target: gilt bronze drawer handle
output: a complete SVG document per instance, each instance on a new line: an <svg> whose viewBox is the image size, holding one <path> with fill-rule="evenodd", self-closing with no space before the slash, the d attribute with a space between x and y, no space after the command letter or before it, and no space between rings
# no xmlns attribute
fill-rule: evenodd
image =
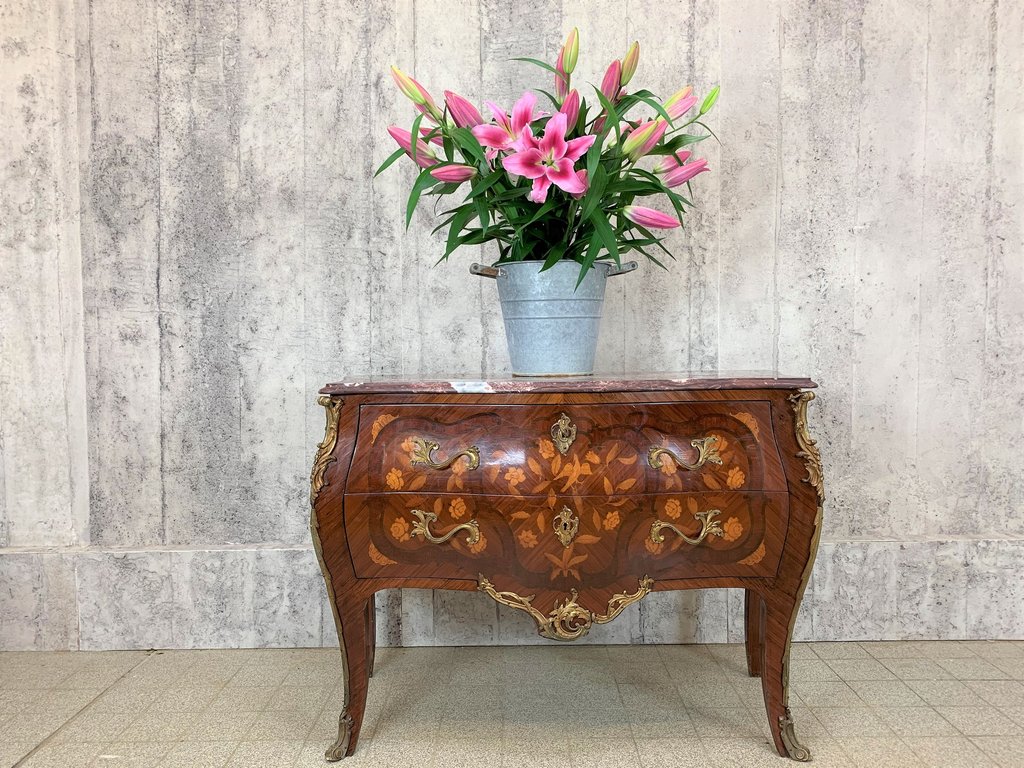
<svg viewBox="0 0 1024 768"><path fill-rule="evenodd" d="M455 461L464 456L467 458L467 468L471 470L479 468L480 459L479 449L474 445L457 452L443 462L437 462L430 455L440 447L438 443L420 438L413 438L413 449L411 453L411 465L424 465L437 470L442 470L451 466Z"/></svg>
<svg viewBox="0 0 1024 768"><path fill-rule="evenodd" d="M649 594L654 584L653 580L646 576L640 580L637 591L631 594L615 594L610 598L606 614L596 614L581 606L576 601L578 594L576 589L572 589L569 596L560 604L556 604L550 613L545 615L531 604L536 595L521 596L511 591L497 591L492 583L481 574L478 580L478 589L502 604L525 612L532 616L538 625L539 635L549 639L567 641L575 640L586 635L594 624L603 624L612 621L627 607Z"/></svg>
<svg viewBox="0 0 1024 768"><path fill-rule="evenodd" d="M568 548L578 532L579 523L579 519L568 506L564 506L561 511L554 519L553 524L553 528L559 540L564 547Z"/></svg>
<svg viewBox="0 0 1024 768"><path fill-rule="evenodd" d="M691 471L699 469L709 462L721 465L722 461L718 453L716 436L708 436L703 438L695 438L690 441L690 445L698 450L697 460L692 464L688 463L671 450L657 446L652 446L648 452L648 463L651 468L659 469L663 466L662 455L667 455L674 461L676 465Z"/></svg>
<svg viewBox="0 0 1024 768"><path fill-rule="evenodd" d="M690 538L684 532L674 525L657 519L651 526L650 537L651 541L657 544L664 542L665 538L661 531L666 528L677 534L686 542L695 546L703 542L708 535L714 535L720 537L724 535L720 522L712 519L722 513L716 508L702 512L694 513L694 517L701 522L702 526L700 531L696 538Z"/></svg>
<svg viewBox="0 0 1024 768"><path fill-rule="evenodd" d="M556 447L561 455L565 455L574 441L577 435L577 428L566 414L562 413L557 421L551 428L550 433Z"/></svg>
<svg viewBox="0 0 1024 768"><path fill-rule="evenodd" d="M466 523L455 526L441 536L436 536L430 532L429 525L437 520L437 514L413 508L410 513L418 519L413 522L411 537L422 535L429 543L440 544L445 543L461 530L465 530L469 532L465 542L471 546L477 544L480 539L479 525L475 519L471 519Z"/></svg>

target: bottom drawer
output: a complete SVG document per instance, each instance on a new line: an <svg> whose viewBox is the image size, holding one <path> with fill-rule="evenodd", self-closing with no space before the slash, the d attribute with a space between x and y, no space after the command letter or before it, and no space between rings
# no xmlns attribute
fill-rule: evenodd
<svg viewBox="0 0 1024 768"><path fill-rule="evenodd" d="M776 574L788 524L788 496L783 493L743 493L733 492L619 497L576 497L536 499L505 497L401 494L345 496L345 528L357 577L466 579L476 581L480 575L508 575L521 584L540 589L598 588L616 583L624 575L645 574L656 580L722 577L770 577Z"/></svg>

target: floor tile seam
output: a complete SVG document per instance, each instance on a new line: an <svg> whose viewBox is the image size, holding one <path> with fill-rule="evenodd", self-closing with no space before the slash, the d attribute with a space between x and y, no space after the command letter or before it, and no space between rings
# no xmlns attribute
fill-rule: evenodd
<svg viewBox="0 0 1024 768"><path fill-rule="evenodd" d="M135 663L129 667L117 678L97 693L77 710L64 719L64 721L26 754L19 758L12 768L17 768L21 766L44 747L52 742L62 730L80 715L94 705L96 701L126 677L130 673L144 664L151 656L156 654L156 650L149 650Z"/></svg>

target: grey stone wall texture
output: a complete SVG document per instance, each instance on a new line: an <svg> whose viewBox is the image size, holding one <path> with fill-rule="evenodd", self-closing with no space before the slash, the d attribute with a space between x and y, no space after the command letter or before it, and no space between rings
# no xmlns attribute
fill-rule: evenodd
<svg viewBox="0 0 1024 768"><path fill-rule="evenodd" d="M373 168L394 148L384 128L412 117L387 72L396 62L429 87L505 103L547 77L510 56L554 57L564 32L578 24L583 39L579 80L598 83L606 63L638 38L643 50L638 81L665 95L682 85L723 86L711 123L723 144L703 144L713 169L696 183L698 207L672 245L678 257L667 273L648 267L611 285L600 350L600 367L610 371L776 369L820 381L811 423L824 455L828 495L825 536L798 626L799 637L821 639L1024 638L1024 104L1024 3L992 0L689 0L662 4L629 0L403 0L385 3L350 0L0 0L0 648L114 648L320 645L336 642L306 528L308 467L323 427L314 392L326 381L365 373L440 374L502 371L507 359L493 283L468 275L468 262L494 259L492 251L458 254L448 266L432 267L442 248L425 208L405 234L401 214L411 168L372 179ZM380 595L382 644L537 643L530 620L479 595L406 591ZM737 641L742 632L736 592L655 595L588 639L597 642Z"/></svg>

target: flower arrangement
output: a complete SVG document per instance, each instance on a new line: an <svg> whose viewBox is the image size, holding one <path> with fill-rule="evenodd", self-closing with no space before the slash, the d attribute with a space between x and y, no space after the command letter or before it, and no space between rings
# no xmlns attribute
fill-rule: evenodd
<svg viewBox="0 0 1024 768"><path fill-rule="evenodd" d="M611 62L590 104L571 83L579 52L579 31L571 30L554 65L528 58L515 59L534 64L554 74L554 94L538 89L551 103L551 113L538 108L536 94L526 91L509 112L492 102L485 103L493 118L487 123L472 102L446 90L442 109L420 83L393 66L394 81L419 112L408 131L393 125L388 130L400 147L378 168L378 175L405 154L421 169L412 187L405 210L407 227L422 196L443 196L466 190L462 203L443 212L434 233L447 228L447 245L439 261L447 259L458 246L497 241L499 262L542 261L544 270L565 259L580 263L580 282L597 260L619 263L623 254L636 250L661 267L655 248L671 256L663 243L665 231L682 225L685 208L693 204L677 190L708 169L707 160L692 157L689 147L714 134L701 120L717 100L718 86L710 91L694 114L698 99L689 85L662 102L649 90L626 91L639 62L639 44L634 42L623 59ZM662 195L671 207L671 213L635 202ZM650 110L647 117L631 117L636 109ZM704 130L700 133L689 132L696 125Z"/></svg>

